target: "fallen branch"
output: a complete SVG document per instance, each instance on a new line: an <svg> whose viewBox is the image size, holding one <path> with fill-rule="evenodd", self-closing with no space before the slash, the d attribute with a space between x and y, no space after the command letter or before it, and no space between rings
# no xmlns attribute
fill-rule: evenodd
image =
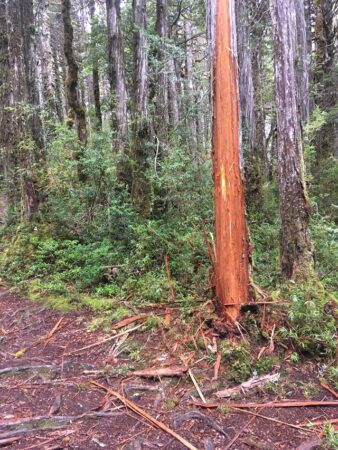
<svg viewBox="0 0 338 450"><path fill-rule="evenodd" d="M119 416L124 413L118 412L114 413L108 412L88 412L80 415L74 416L53 416L47 415L39 416L24 418L9 422L0 422L0 430L8 428L22 427L20 426L25 425L30 425L28 426L35 430L38 429L33 427L36 423L38 427L43 430L45 428L39 426L39 422L43 422L46 421L50 424L54 424L57 426L61 425L64 426L77 421L88 418L106 418ZM18 431L17 429L12 431Z"/></svg>
<svg viewBox="0 0 338 450"><path fill-rule="evenodd" d="M205 397L204 396L193 374L191 370L189 368L188 372L191 379L201 399L203 403L206 403Z"/></svg>
<svg viewBox="0 0 338 450"><path fill-rule="evenodd" d="M338 401L288 401L260 403L240 403L230 402L226 403L218 402L213 402L205 403L197 401L191 401L191 404L202 407L207 408L217 408L223 406L242 409L243 408L278 408L301 407L314 407L318 406L322 407L331 406L338 406Z"/></svg>
<svg viewBox="0 0 338 450"><path fill-rule="evenodd" d="M258 387L262 386L270 382L274 382L279 380L281 374L272 374L263 376L259 378L254 377L245 382L244 382L237 386L219 391L215 394L218 398L222 398L229 397L235 394Z"/></svg>
<svg viewBox="0 0 338 450"><path fill-rule="evenodd" d="M323 383L321 383L321 386L329 392L336 398L338 398L338 394L334 389L327 385Z"/></svg>
<svg viewBox="0 0 338 450"><path fill-rule="evenodd" d="M48 334L43 338L44 342L44 347L42 348L45 348L50 340L57 331L60 330L62 321L63 321L64 317L61 317L59 320Z"/></svg>
<svg viewBox="0 0 338 450"><path fill-rule="evenodd" d="M13 438L1 439L0 442L0 447L4 447L12 444L20 439L19 437L15 437Z"/></svg>
<svg viewBox="0 0 338 450"><path fill-rule="evenodd" d="M86 346L67 353L63 356L68 356L79 353L79 352L93 348L101 345L111 341L140 328L143 324L140 324L132 328L125 330L122 332L108 338L104 339L103 339L92 344Z"/></svg>
<svg viewBox="0 0 338 450"><path fill-rule="evenodd" d="M91 384L105 391L118 399L127 407L139 415L144 418L150 423L161 429L172 436L186 447L191 450L199 450L185 439L181 436L172 430L163 423L151 416L149 414L134 403L124 397L120 394L105 386L94 381L91 381Z"/></svg>
<svg viewBox="0 0 338 450"><path fill-rule="evenodd" d="M122 328L128 325L137 321L145 319L148 315L149 314L139 314L132 317L127 318L120 321L113 325L112 329L115 330Z"/></svg>
<svg viewBox="0 0 338 450"><path fill-rule="evenodd" d="M314 433L315 431L308 428L297 425L291 424L287 422L282 421L278 419L265 416L255 412L249 411L245 409L242 409L234 407L230 407L232 410L251 415L257 417L283 425L308 433Z"/></svg>
<svg viewBox="0 0 338 450"><path fill-rule="evenodd" d="M247 430L248 430L248 428L251 424L256 418L258 416L254 416L250 418L250 419L244 426L234 437L227 445L224 449L225 450L229 450L232 446L238 439L243 432Z"/></svg>
<svg viewBox="0 0 338 450"><path fill-rule="evenodd" d="M39 365L37 366L29 366L15 367L11 367L0 369L0 376L9 374L13 373L14 374L20 372L32 371L47 370L54 371L59 368L49 365Z"/></svg>
<svg viewBox="0 0 338 450"><path fill-rule="evenodd" d="M209 426L225 437L229 439L230 439L230 437L227 432L224 431L214 420L198 411L193 411L183 414L175 414L173 418L174 420L175 426L179 426L180 425L184 422L190 420L194 420L196 419L201 420L206 423Z"/></svg>
<svg viewBox="0 0 338 450"><path fill-rule="evenodd" d="M137 376L148 378L156 378L165 377L182 376L186 371L187 373L188 369L186 366L172 366L168 367L165 367L141 370L132 372L132 375Z"/></svg>
<svg viewBox="0 0 338 450"><path fill-rule="evenodd" d="M216 360L214 366L214 372L213 381L217 381L219 376L219 371L221 363L222 355L219 351L217 354Z"/></svg>

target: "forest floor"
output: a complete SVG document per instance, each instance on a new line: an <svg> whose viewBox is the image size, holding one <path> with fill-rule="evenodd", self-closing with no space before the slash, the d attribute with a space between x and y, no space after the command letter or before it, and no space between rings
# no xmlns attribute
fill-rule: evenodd
<svg viewBox="0 0 338 450"><path fill-rule="evenodd" d="M170 433L174 432L191 444L190 448L205 449L303 449L321 448L323 423L338 417L335 392L322 386L319 377L320 363L308 360L292 365L286 361L274 371L282 374L274 389L265 386L244 390L230 404L228 399L218 400L223 406L204 408L196 405L202 401L193 384L193 378L209 402L215 402L214 391L225 386L220 381L212 383L216 362L205 358L194 361L194 348L178 358L176 350L186 336L170 332L171 326L145 330L138 327L137 316L131 324L119 324L116 336L101 329L89 331L94 316L87 311L64 313L50 309L42 304L23 299L4 288L0 291L0 445L15 449L100 449L189 449ZM145 377L135 374L135 369L168 368L178 376ZM304 402L303 407L265 406L267 402L285 399ZM169 428L165 431L151 424L146 413ZM174 313L166 310L167 322L176 320ZM122 400L107 392L105 387L123 395ZM189 365L190 372L182 367L182 361ZM309 401L318 402L313 406L307 405ZM331 406L324 405L323 401L332 402ZM240 409L234 409L234 401Z"/></svg>

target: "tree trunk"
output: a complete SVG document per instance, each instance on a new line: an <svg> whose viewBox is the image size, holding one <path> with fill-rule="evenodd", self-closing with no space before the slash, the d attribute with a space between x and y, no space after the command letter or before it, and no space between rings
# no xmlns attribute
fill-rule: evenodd
<svg viewBox="0 0 338 450"><path fill-rule="evenodd" d="M295 70L297 90L297 97L298 109L300 114L302 127L305 125L309 117L309 57L308 52L307 29L305 18L304 0L294 0L295 17L292 17L293 22L292 29L294 30L295 48Z"/></svg>
<svg viewBox="0 0 338 450"><path fill-rule="evenodd" d="M120 20L120 0L106 0L108 39L108 57L109 77L112 99L113 130L116 130L116 149L123 153L128 131L127 98L127 93L124 66L124 60L122 40Z"/></svg>
<svg viewBox="0 0 338 450"><path fill-rule="evenodd" d="M295 7L293 0L271 0L271 10L273 22L275 59L275 90L276 94L278 165L281 226L281 267L282 273L286 278L301 281L313 275L313 249L309 233L310 207L307 197L304 175L304 169L300 114L297 110L297 85L295 71L295 48L293 36L294 28Z"/></svg>
<svg viewBox="0 0 338 450"><path fill-rule="evenodd" d="M92 60L92 87L94 103L95 111L95 118L96 120L95 127L98 131L102 129L102 114L101 110L100 89L100 80L98 64L98 60L95 54L96 52L96 45L95 41L93 42L94 25L95 9L95 0L90 0L89 9L90 16L91 22L91 29L92 51L93 55Z"/></svg>
<svg viewBox="0 0 338 450"><path fill-rule="evenodd" d="M134 71L133 78L134 82L133 95L133 126L132 147L131 149L133 162L132 183L131 193L135 209L144 217L148 217L152 209L152 186L147 172L149 169L149 150L150 134L148 112L148 54L146 32L146 0L133 0L134 46Z"/></svg>
<svg viewBox="0 0 338 450"><path fill-rule="evenodd" d="M58 118L55 84L53 77L54 72L53 63L53 59L51 43L51 32L50 21L49 0L39 0L38 3L38 41L37 39L39 61L40 77L41 89L42 93L41 97L41 106L48 114L49 123L54 123L55 119Z"/></svg>
<svg viewBox="0 0 338 450"><path fill-rule="evenodd" d="M2 129L7 140L6 147L12 154L7 160L9 164L8 169L14 174L12 178L13 188L12 197L21 194L21 220L28 221L33 219L38 211L41 198L40 174L44 169L45 160L43 130L40 115L40 109L37 85L36 57L34 46L34 37L35 33L34 24L33 4L32 0L15 0L8 3L6 8L6 2L2 4L2 10L8 16L7 37L2 44L8 51L1 51L2 55L6 60L3 75L7 85L8 97L4 94L3 100L13 108L9 116L5 110L2 120L11 119L9 131Z"/></svg>
<svg viewBox="0 0 338 450"><path fill-rule="evenodd" d="M1 164L2 168L1 172L5 186L6 206L12 206L14 203L13 193L15 193L13 175L13 150L14 130L12 126L13 118L11 108L13 105L11 93L11 74L7 17L6 0L0 0L0 82L0 102L1 106L0 111L0 146Z"/></svg>
<svg viewBox="0 0 338 450"><path fill-rule="evenodd" d="M168 103L168 71L165 52L165 48L168 37L168 0L156 0L156 32L159 38L159 42L160 47L156 54L157 78L156 112L156 122L157 134L160 141L166 143L168 139L169 116Z"/></svg>
<svg viewBox="0 0 338 450"><path fill-rule="evenodd" d="M316 89L315 94L315 104L319 106L322 110L328 112L332 110L337 103L338 98L337 87L337 75L335 66L337 50L336 38L337 34L337 27L334 14L335 4L335 0L314 0L315 12L315 63L314 80ZM338 157L338 150L336 144L338 141L338 129L336 116L334 113L328 120L326 124L318 131L316 138L316 158L318 173L320 172L322 163L326 161L332 155Z"/></svg>
<svg viewBox="0 0 338 450"><path fill-rule="evenodd" d="M73 127L74 122L76 125L78 138L83 145L87 145L87 135L86 116L84 107L81 104L78 91L78 76L79 68L74 56L73 45L73 29L70 12L71 8L71 4L70 0L62 0L62 14L64 29L64 51L68 70L66 82L66 94L68 106L68 115L67 122L69 127ZM82 155L78 154L76 159L80 159Z"/></svg>
<svg viewBox="0 0 338 450"><path fill-rule="evenodd" d="M238 81L239 85L239 94L241 110L242 140L244 147L251 151L254 149L255 135L254 97L252 62L250 35L249 12L248 2L247 0L236 2L236 17L238 57L238 69L239 77Z"/></svg>
<svg viewBox="0 0 338 450"><path fill-rule="evenodd" d="M213 152L215 195L216 260L215 267L216 294L222 316L227 320L236 321L240 315L241 305L248 301L249 293L249 262L247 229L245 215L244 195L241 174L239 147L239 123L238 94L235 27L235 13L233 0L217 0L214 84L214 114L213 137Z"/></svg>
<svg viewBox="0 0 338 450"><path fill-rule="evenodd" d="M185 20L184 25L185 36L186 44L186 98L187 107L186 116L187 130L188 134L187 137L188 145L192 154L196 156L197 150L197 137L196 114L195 89L193 75L193 61L192 36L192 26L190 20Z"/></svg>

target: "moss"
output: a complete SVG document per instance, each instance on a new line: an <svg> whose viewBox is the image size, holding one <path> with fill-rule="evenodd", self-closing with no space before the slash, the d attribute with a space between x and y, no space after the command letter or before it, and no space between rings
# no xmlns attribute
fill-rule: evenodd
<svg viewBox="0 0 338 450"><path fill-rule="evenodd" d="M256 362L255 368L257 372L259 375L267 373L273 370L279 363L279 358L276 356L265 356L267 357L263 357Z"/></svg>

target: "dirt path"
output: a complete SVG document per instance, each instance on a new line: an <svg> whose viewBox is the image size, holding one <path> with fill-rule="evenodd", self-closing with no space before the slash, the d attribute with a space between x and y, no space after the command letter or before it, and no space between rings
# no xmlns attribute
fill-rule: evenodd
<svg viewBox="0 0 338 450"><path fill-rule="evenodd" d="M48 309L41 304L33 303L2 290L0 297L0 446L16 449L135 449L168 449L177 450L187 448L173 437L149 424L145 419L123 406L119 400L107 396L105 392L89 383L95 381L121 393L148 413L178 433L198 449L227 449L230 442L241 432L230 448L235 449L297 449L301 443L318 438L318 432L306 431L306 421L322 421L338 417L334 407L291 408L276 409L268 408L250 410L296 426L303 425L300 429L244 413L224 408L201 410L191 404L191 394L198 400L188 373L180 377L147 380L132 375L132 371L142 366L143 359L158 364L174 365L180 363L174 358L175 347L167 348L162 338L162 330L134 331L121 346L128 344L129 351L118 354L112 341L80 351L76 350L95 343L111 335L101 331L87 332L87 328L93 317L85 313L61 313ZM285 369L285 381L281 385L288 400L304 398L304 391L300 390L298 380L306 385L315 387L310 398L316 400L334 400L334 396L322 388L317 378L318 366L308 363L300 367ZM274 393L261 389L242 396L241 401L256 401L263 402L281 399L281 393ZM192 368L207 395L204 381L212 378L212 367L203 361Z"/></svg>

